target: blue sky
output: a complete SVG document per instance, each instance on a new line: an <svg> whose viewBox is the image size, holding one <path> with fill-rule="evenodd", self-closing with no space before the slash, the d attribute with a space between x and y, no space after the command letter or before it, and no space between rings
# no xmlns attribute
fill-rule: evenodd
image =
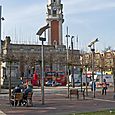
<svg viewBox="0 0 115 115"><path fill-rule="evenodd" d="M115 32L115 0L65 0L61 0L64 5L63 13L64 15L63 32L63 43L66 44L66 37L65 39L66 32L66 28L68 25L69 29L69 33L72 37L74 35L76 40L77 35L79 36L79 49L88 50L89 50L88 45L91 41L97 39L95 38L99 38L99 42L97 43L96 44L96 49L98 50L102 50L106 47L111 46L113 50L114 48L115 50L115 44L114 40ZM0 0L0 4L2 5L2 15L5 19L6 20L2 22L2 34L3 38L8 35L12 37L11 38L12 42L23 43L33 43L40 44L40 40L39 42L37 35L36 37L36 33L38 29L46 24L46 10L47 0ZM77 47L76 43L75 39L74 41L74 45L75 49Z"/></svg>

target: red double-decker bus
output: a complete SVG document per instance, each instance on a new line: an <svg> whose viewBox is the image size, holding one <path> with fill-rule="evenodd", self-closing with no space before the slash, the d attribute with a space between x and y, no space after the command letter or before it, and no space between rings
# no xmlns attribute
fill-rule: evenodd
<svg viewBox="0 0 115 115"><path fill-rule="evenodd" d="M66 84L66 77L65 72L61 71L56 71L58 72L54 71L52 72L46 72L45 82L46 81L56 81L56 82L61 84L63 86L67 85Z"/></svg>
<svg viewBox="0 0 115 115"><path fill-rule="evenodd" d="M45 81L54 80L55 80L56 72L54 71L50 72L52 71L48 72L46 72Z"/></svg>
<svg viewBox="0 0 115 115"><path fill-rule="evenodd" d="M66 77L66 76L65 72L61 71L58 71L57 73L56 82L61 83L62 86L65 86L67 82Z"/></svg>

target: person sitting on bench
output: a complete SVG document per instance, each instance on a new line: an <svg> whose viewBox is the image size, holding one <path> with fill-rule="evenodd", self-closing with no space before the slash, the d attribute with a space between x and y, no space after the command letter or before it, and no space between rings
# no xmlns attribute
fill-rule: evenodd
<svg viewBox="0 0 115 115"><path fill-rule="evenodd" d="M29 92L33 93L32 85L27 85L27 88L24 90L23 95L23 99L27 100L27 97Z"/></svg>
<svg viewBox="0 0 115 115"><path fill-rule="evenodd" d="M20 85L18 85L13 89L11 98L14 99L15 94L17 93L21 93L21 89ZM19 106L21 106L22 100L19 101ZM18 102L16 99L15 104L17 107ZM14 105L14 102L11 102L12 105Z"/></svg>

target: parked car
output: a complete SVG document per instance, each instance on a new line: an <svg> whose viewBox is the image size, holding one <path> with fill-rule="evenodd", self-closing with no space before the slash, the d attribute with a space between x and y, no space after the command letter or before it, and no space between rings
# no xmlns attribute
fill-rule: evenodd
<svg viewBox="0 0 115 115"><path fill-rule="evenodd" d="M50 81L52 80L46 82L46 86L62 86L60 85L62 84L55 81Z"/></svg>
<svg viewBox="0 0 115 115"><path fill-rule="evenodd" d="M45 85L48 86L52 86L53 82L50 80L46 82Z"/></svg>
<svg viewBox="0 0 115 115"><path fill-rule="evenodd" d="M61 86L62 84L58 82L55 81L54 86Z"/></svg>
<svg viewBox="0 0 115 115"><path fill-rule="evenodd" d="M82 82L78 81L74 83L75 87L81 87L81 83ZM87 84L84 82L83 81L82 86L85 86ZM73 84L71 83L69 83L69 85L71 88ZM68 86L68 84L65 85ZM88 82L87 85L89 84Z"/></svg>
<svg viewBox="0 0 115 115"><path fill-rule="evenodd" d="M75 87L80 87L81 86L81 82L79 81L78 81L74 83L75 85Z"/></svg>

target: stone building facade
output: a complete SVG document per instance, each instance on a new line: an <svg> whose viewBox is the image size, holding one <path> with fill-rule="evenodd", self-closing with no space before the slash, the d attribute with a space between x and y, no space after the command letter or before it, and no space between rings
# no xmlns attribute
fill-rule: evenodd
<svg viewBox="0 0 115 115"><path fill-rule="evenodd" d="M26 79L31 78L35 70L39 76L41 72L41 45L23 44L12 44L8 35L4 41L2 41L2 48L1 65L1 83L3 86L6 82L6 81L8 82L8 79L10 75L10 69L11 69L12 85L14 82L15 81L13 80L18 81L19 84L20 79ZM53 45L44 45L44 68L45 72L50 71L63 71L66 75L67 57L67 53L66 46L64 45L57 45L57 47L56 47ZM72 50L70 48L69 51L69 62L71 67L71 63L72 63L76 65L76 63L80 63L80 57L79 50L74 50L72 54ZM72 58L71 55L73 56ZM8 85L8 83L6 84ZM11 65L11 68L10 67Z"/></svg>
<svg viewBox="0 0 115 115"><path fill-rule="evenodd" d="M96 52L94 55L94 68L95 72L98 71L102 71L100 70L107 71L113 71L113 68L115 71L115 51L111 50L112 51L106 51L102 53L100 52ZM92 67L92 54L90 53L84 53L83 56L82 61L83 59L83 66L87 65L89 70L91 71Z"/></svg>

